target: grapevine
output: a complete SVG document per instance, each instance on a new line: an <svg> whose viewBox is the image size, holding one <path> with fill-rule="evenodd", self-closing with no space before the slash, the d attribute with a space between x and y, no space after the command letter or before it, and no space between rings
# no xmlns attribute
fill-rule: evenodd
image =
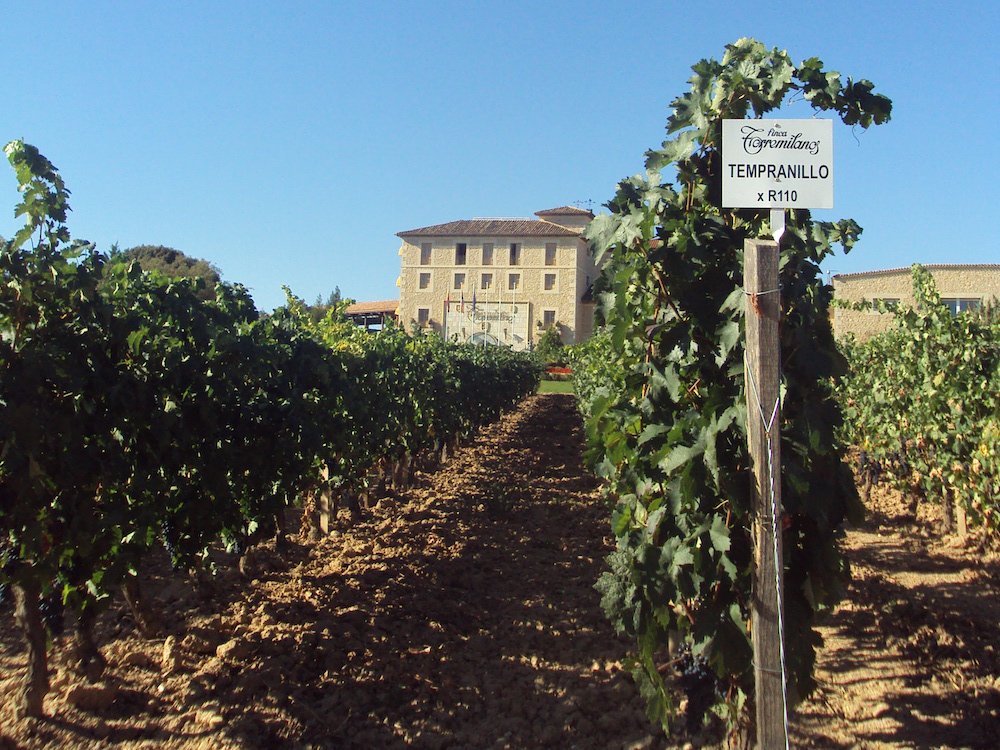
<svg viewBox="0 0 1000 750"><path fill-rule="evenodd" d="M994 531L1000 524L1000 420L1000 324L986 315L962 314L954 317L941 301L929 271L916 264L912 270L915 305L911 308L884 312L896 316L892 328L862 343L848 338L842 346L851 364L850 376L845 380L842 395L847 423L844 430L848 441L859 447L859 469L868 487L883 478L919 502L934 500L941 503L944 533L953 530L953 514L967 514L974 522Z"/></svg>
<svg viewBox="0 0 1000 750"><path fill-rule="evenodd" d="M285 509L320 488L354 495L372 481L388 458L405 462L445 441L454 441L494 418L536 387L540 368L531 357L502 350L476 350L393 328L371 336L350 325L336 310L316 324L293 298L272 316L260 316L243 286L219 283L208 300L199 281L143 272L137 263L114 262L87 243L72 240L66 225L69 192L55 167L32 146L16 140L4 149L16 173L22 198L14 213L25 216L25 227L0 248L0 526L3 557L0 584L14 588L19 621L29 648L29 676L20 710L38 716L47 686L46 646L40 611L54 635L60 633L62 605L76 612L82 665L96 674L104 665L90 632L96 614L120 588L130 585L144 557L153 546L165 545L175 567L202 569L214 543L234 550L278 529Z"/></svg>
<svg viewBox="0 0 1000 750"><path fill-rule="evenodd" d="M752 575L751 511L744 380L742 254L745 239L768 236L766 211L720 209L722 120L764 116L794 94L849 125L865 128L888 121L892 104L866 80L844 80L814 57L794 66L787 53L744 38L728 46L722 61L703 60L694 66L690 91L673 101L664 145L647 153L646 172L621 182L606 215L596 217L586 232L604 266L597 288L600 343L579 353L573 369L586 373L576 382L587 421L589 461L606 483L615 505L611 523L618 545L599 584L603 607L618 630L634 638L633 676L648 701L650 717L667 731L677 711L676 689L664 679L672 636L685 644L711 668L720 686L714 706L735 733L746 727L753 696L752 657L749 633ZM849 251L862 231L854 221L816 222L806 210L790 210L781 252L782 478L786 631L798 634L786 643L791 703L813 690L812 670L819 638L812 626L818 612L839 600L847 579L847 566L836 546L843 522L861 517L860 504L835 431L842 420L829 383L846 368L835 346L828 317L832 289L822 281L819 264L839 244Z"/></svg>

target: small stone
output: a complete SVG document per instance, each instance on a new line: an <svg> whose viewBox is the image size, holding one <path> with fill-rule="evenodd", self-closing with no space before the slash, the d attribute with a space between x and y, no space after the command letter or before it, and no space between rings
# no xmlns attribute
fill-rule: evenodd
<svg viewBox="0 0 1000 750"><path fill-rule="evenodd" d="M142 668L150 668L155 665L155 661L148 655L141 651L134 651L125 655L122 660L122 664L126 666L130 666Z"/></svg>
<svg viewBox="0 0 1000 750"><path fill-rule="evenodd" d="M221 618L215 616L208 624L201 626L196 626L189 629L189 637L194 637L205 643L210 647L212 652L220 644L227 639L226 631L222 628Z"/></svg>
<svg viewBox="0 0 1000 750"><path fill-rule="evenodd" d="M253 650L253 646L245 640L237 639L233 639L219 645L215 652L217 657L221 659L241 660L252 654Z"/></svg>
<svg viewBox="0 0 1000 750"><path fill-rule="evenodd" d="M215 653L218 644L214 644L199 635L193 634L188 634L181 642L181 647L188 652L200 654L211 654Z"/></svg>
<svg viewBox="0 0 1000 750"><path fill-rule="evenodd" d="M274 625L276 621L273 616L266 612L259 615L254 622L257 628L262 629Z"/></svg>
<svg viewBox="0 0 1000 750"><path fill-rule="evenodd" d="M204 622L202 627L210 631L219 631L223 629L224 625L222 615L216 614L210 617Z"/></svg>
<svg viewBox="0 0 1000 750"><path fill-rule="evenodd" d="M649 748L653 747L656 740L652 735L646 735L645 737L628 745L628 750L649 750Z"/></svg>
<svg viewBox="0 0 1000 750"><path fill-rule="evenodd" d="M224 718L216 712L208 710L200 710L195 713L195 721L199 724L214 729L219 727L225 723Z"/></svg>
<svg viewBox="0 0 1000 750"><path fill-rule="evenodd" d="M118 697L117 689L104 685L75 685L66 693L66 701L80 709L94 711L100 711L108 709Z"/></svg>
<svg viewBox="0 0 1000 750"><path fill-rule="evenodd" d="M182 661L179 645L175 636L168 636L164 642L161 660L161 670L166 674L170 674L180 669Z"/></svg>

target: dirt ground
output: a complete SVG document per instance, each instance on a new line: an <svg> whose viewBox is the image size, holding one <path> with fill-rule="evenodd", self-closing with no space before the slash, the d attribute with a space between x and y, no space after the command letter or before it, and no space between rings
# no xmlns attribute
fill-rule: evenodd
<svg viewBox="0 0 1000 750"><path fill-rule="evenodd" d="M703 746L698 738L669 742L655 736L643 713L643 704L621 666L628 645L613 635L592 586L611 547L606 508L579 455L583 437L572 396L539 395L469 442L444 468L418 476L414 489L379 501L364 520L352 525L342 515L339 532L315 544L297 540L280 554L265 548L255 558L256 577L249 582L227 563L217 578L195 586L159 565L146 572L145 590L164 617L165 637L145 641L137 635L130 614L117 603L99 621L98 637L109 665L104 681L90 686L65 670L65 645L57 642L44 720L17 720L8 699L24 669L24 654L6 603L0 615L0 748L342 748L658 748ZM818 692L793 718L793 745L814 748L881 747L996 747L1000 733L1000 664L995 635L1000 616L1000 564L996 554L928 538L894 496L876 491L868 524L847 536L856 579L848 602L824 620Z"/></svg>
<svg viewBox="0 0 1000 750"><path fill-rule="evenodd" d="M794 722L793 746L812 748L1000 748L1000 554L981 538L940 537L929 530L941 528L938 506L921 506L916 513L896 492L877 486L872 493L865 525L847 534L846 549L852 564L853 581L846 600L822 623L821 632L826 643L819 656L817 676L820 688L800 709Z"/></svg>

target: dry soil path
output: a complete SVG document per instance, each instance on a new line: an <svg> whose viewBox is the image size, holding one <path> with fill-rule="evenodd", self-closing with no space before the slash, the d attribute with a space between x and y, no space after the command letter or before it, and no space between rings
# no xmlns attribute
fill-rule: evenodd
<svg viewBox="0 0 1000 750"><path fill-rule="evenodd" d="M927 531L940 527L936 508L921 507L918 518L897 493L885 488L875 488L865 525L847 534L846 547L854 578L845 602L828 617L820 630L826 642L818 661L819 691L799 710L794 738L795 746L814 748L1000 748L1000 558L975 539L938 538Z"/></svg>
<svg viewBox="0 0 1000 750"><path fill-rule="evenodd" d="M602 616L594 584L609 548L607 513L595 483L581 465L581 426L572 396L536 396L472 440L435 474L418 475L416 486L398 497L383 499L367 519L315 544L295 544L287 553L259 555L260 578L247 586L231 568L197 598L186 582L155 577L156 606L183 615L172 622L173 640L143 641L132 634L127 614L118 609L102 620L100 634L111 666L106 693L66 701L74 683L60 670L46 706L53 720L15 722L7 705L2 716L12 746L85 747L98 743L123 748L203 747L430 748L589 748L656 747L639 699L620 667L626 649ZM4 691L24 661L9 626L4 632Z"/></svg>

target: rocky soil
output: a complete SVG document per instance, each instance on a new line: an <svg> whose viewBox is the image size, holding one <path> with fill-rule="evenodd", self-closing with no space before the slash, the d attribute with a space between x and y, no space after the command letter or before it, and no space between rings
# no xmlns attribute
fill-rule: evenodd
<svg viewBox="0 0 1000 750"><path fill-rule="evenodd" d="M799 710L793 735L794 746L812 748L994 748L1000 746L1000 561L994 545L979 536L942 538L931 530L941 528L937 503L919 507L917 513L899 494L884 487L874 488L865 525L847 534L846 546L854 578L845 601L824 621L821 632L826 642L818 661L819 691Z"/></svg>
<svg viewBox="0 0 1000 750"><path fill-rule="evenodd" d="M707 737L656 738L622 665L627 648L605 622L593 586L610 545L606 507L580 459L582 436L572 397L553 394L536 397L464 446L446 466L418 477L413 490L380 500L360 523L341 516L336 533L315 544L294 538L288 550L260 549L247 580L224 558L217 578L194 584L157 560L144 575L145 594L162 616L162 638L139 638L128 610L116 603L99 621L98 638L109 664L104 680L93 685L69 674L64 643L56 643L44 720L16 720L9 700L24 668L24 654L6 603L0 615L0 748L355 748L658 748L706 746ZM922 532L929 519L915 519L897 496L877 490L869 523L846 538L856 577L847 602L824 620L818 692L793 718L793 746L814 748L883 747L995 747L1000 736L1000 657L996 635L1000 614L1000 559L970 542L936 541Z"/></svg>

